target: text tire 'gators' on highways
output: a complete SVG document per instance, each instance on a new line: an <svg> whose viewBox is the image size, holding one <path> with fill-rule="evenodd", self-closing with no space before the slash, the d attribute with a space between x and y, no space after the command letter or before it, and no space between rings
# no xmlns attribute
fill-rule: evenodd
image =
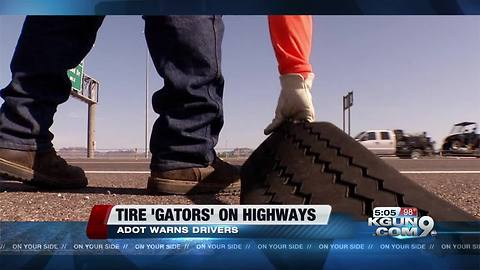
<svg viewBox="0 0 480 270"><path fill-rule="evenodd" d="M371 216L374 207L398 206L403 207L415 207L419 209L420 215L431 215L435 220L444 221L476 221L475 217L441 199L401 174L331 123L330 122L287 124L273 134L256 149L245 163L242 169L242 181L241 204L331 204L333 213L343 213L359 219L366 219Z"/></svg>

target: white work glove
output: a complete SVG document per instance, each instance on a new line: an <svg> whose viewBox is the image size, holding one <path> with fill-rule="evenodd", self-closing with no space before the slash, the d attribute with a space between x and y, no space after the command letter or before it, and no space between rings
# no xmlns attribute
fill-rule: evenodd
<svg viewBox="0 0 480 270"><path fill-rule="evenodd" d="M284 121L301 122L313 122L315 119L314 107L312 101L311 90L314 77L314 73L310 73L308 77L305 80L301 74L287 74L280 76L281 88L281 92L278 99L277 107L275 113L275 117L272 121L264 130L264 134L268 135L280 126Z"/></svg>

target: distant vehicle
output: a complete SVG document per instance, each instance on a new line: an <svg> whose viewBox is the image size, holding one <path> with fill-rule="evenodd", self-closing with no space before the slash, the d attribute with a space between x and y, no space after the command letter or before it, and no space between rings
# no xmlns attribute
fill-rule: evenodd
<svg viewBox="0 0 480 270"><path fill-rule="evenodd" d="M378 155L395 155L402 158L408 158L417 159L423 156L432 156L434 153L434 142L431 141L430 137L427 137L425 131L420 135L408 135L403 132L403 130L370 130L362 132L355 137L355 139L372 152Z"/></svg>
<svg viewBox="0 0 480 270"><path fill-rule="evenodd" d="M443 155L469 156L473 156L480 157L480 134L478 134L478 124L474 122L462 122L454 125L449 134L445 139L443 143L441 151Z"/></svg>

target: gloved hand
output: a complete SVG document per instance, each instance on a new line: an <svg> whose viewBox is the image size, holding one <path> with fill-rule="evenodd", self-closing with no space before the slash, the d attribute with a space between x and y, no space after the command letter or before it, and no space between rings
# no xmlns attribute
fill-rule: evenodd
<svg viewBox="0 0 480 270"><path fill-rule="evenodd" d="M305 79L299 74L287 74L280 76L281 88L282 88L279 97L275 113L275 117L272 121L272 123L267 126L264 131L265 135L269 135L285 121L302 122L302 121L311 122L315 121L315 116L314 107L312 101L311 90L314 77L314 73L310 73L308 77Z"/></svg>

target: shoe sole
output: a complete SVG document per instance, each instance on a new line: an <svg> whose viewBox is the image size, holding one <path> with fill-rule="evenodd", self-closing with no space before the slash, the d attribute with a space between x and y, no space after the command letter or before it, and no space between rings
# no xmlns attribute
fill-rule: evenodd
<svg viewBox="0 0 480 270"><path fill-rule="evenodd" d="M239 195L241 186L240 181L234 182L225 187L225 185L220 185L216 183L206 183L189 181L175 180L169 179L155 178L149 177L147 187L147 191L151 194L165 194L178 195L201 194L214 194L235 195Z"/></svg>
<svg viewBox="0 0 480 270"><path fill-rule="evenodd" d="M397 171L331 123L322 122L306 124L291 124L286 126L272 135L256 149L245 163L242 169L242 185L241 204L331 204L333 212L344 213L360 220L365 220L372 215L373 207L416 207L422 215L431 215L435 220L444 221L478 221L475 217L431 193Z"/></svg>
<svg viewBox="0 0 480 270"><path fill-rule="evenodd" d="M53 178L37 172L29 168L7 160L0 158L0 176L8 178L9 180L13 180L23 182L23 183L41 187L67 188L79 188L87 186L85 185L78 185L72 184L70 185L66 184L66 181L58 180Z"/></svg>

